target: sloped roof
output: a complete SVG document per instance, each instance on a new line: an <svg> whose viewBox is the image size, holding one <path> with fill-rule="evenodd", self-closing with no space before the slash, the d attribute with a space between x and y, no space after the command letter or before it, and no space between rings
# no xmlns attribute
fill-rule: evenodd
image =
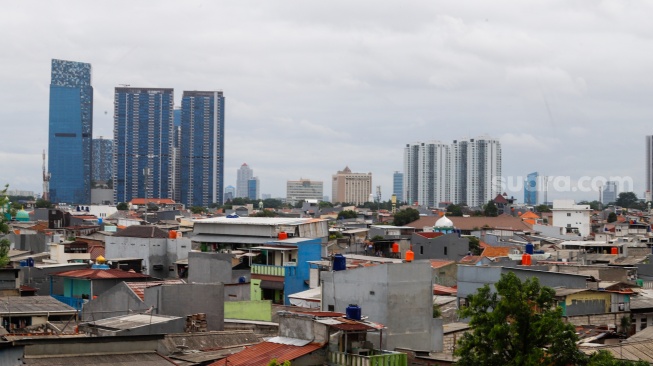
<svg viewBox="0 0 653 366"><path fill-rule="evenodd" d="M61 302L50 296L27 296L23 297L13 296L8 297L0 297L0 314L12 314L16 316L20 314L31 314L64 313L75 314L77 310Z"/></svg>
<svg viewBox="0 0 653 366"><path fill-rule="evenodd" d="M521 215L522 220L523 219L538 219L541 217L535 213L531 211L528 211Z"/></svg>
<svg viewBox="0 0 653 366"><path fill-rule="evenodd" d="M150 278L150 276L143 274L133 272L129 272L118 269L82 269L78 270L74 270L57 273L52 275L64 277L95 280L100 279L119 279Z"/></svg>
<svg viewBox="0 0 653 366"><path fill-rule="evenodd" d="M131 225L115 233L113 237L123 237L146 238L168 238L169 235L167 231L161 229L155 226L145 225Z"/></svg>
<svg viewBox="0 0 653 366"><path fill-rule="evenodd" d="M441 268L447 266L451 264L455 264L455 261L438 259L430 259L431 267L434 268Z"/></svg>
<svg viewBox="0 0 653 366"><path fill-rule="evenodd" d="M130 365L149 366L172 365L177 365L165 357L154 352L148 353L136 353L89 355L85 355L55 356L43 358L23 358L24 364L36 366L61 366L84 365L101 365L124 366Z"/></svg>
<svg viewBox="0 0 653 366"><path fill-rule="evenodd" d="M426 238L430 239L438 237L444 235L444 233L440 232L416 232L415 234L423 237Z"/></svg>
<svg viewBox="0 0 653 366"><path fill-rule="evenodd" d="M125 286L126 285L142 300L144 300L144 292L146 288L168 284L185 284L186 282L181 279L168 279L170 280L159 281L137 282L125 282Z"/></svg>
<svg viewBox="0 0 653 366"><path fill-rule="evenodd" d="M501 229L519 231L531 231L532 227L528 224L522 221L521 218L508 215L500 215L496 217L482 217L484 216L462 217L454 216L448 217L454 224L455 228L469 231L484 228ZM433 227L439 218L438 216L423 216L419 219L404 226L419 228L428 227Z"/></svg>
<svg viewBox="0 0 653 366"><path fill-rule="evenodd" d="M104 247L99 245L94 245L96 246L92 246L87 250L89 251L91 260L96 260L98 256L102 256L105 257L105 249Z"/></svg>
<svg viewBox="0 0 653 366"><path fill-rule="evenodd" d="M615 359L635 361L642 360L653 364L653 339L637 342L623 343L612 345L608 345L597 347L586 348L582 347L581 349L584 353L589 354L603 350L607 351L613 355Z"/></svg>
<svg viewBox="0 0 653 366"><path fill-rule="evenodd" d="M464 264L475 264L479 262L482 258L482 256L475 256L467 255L460 260L459 263Z"/></svg>
<svg viewBox="0 0 653 366"><path fill-rule="evenodd" d="M505 197L504 197L500 194L498 194L494 199L493 201L496 203L507 204L508 202Z"/></svg>
<svg viewBox="0 0 653 366"><path fill-rule="evenodd" d="M433 287L433 294L436 295L453 295L457 293L457 289L455 288L445 286L436 284L434 284Z"/></svg>
<svg viewBox="0 0 653 366"><path fill-rule="evenodd" d="M227 357L209 365L214 366L254 366L267 365L269 361L275 358L280 362L291 361L322 348L322 345L317 343L310 343L304 346L297 346L281 344L269 342L263 342L256 345L246 348L242 351Z"/></svg>
<svg viewBox="0 0 653 366"><path fill-rule="evenodd" d="M510 252L511 248L512 247L496 246L487 246L483 251L481 255L481 256L488 257L507 257Z"/></svg>

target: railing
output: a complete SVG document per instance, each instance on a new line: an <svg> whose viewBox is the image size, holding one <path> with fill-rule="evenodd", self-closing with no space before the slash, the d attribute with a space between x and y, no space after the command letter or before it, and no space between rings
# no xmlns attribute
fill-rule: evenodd
<svg viewBox="0 0 653 366"><path fill-rule="evenodd" d="M78 311L81 311L83 305L85 301L84 299L57 295L51 295L52 297L61 302L74 308Z"/></svg>
<svg viewBox="0 0 653 366"><path fill-rule="evenodd" d="M385 351L373 350L371 355L364 355L336 352L328 352L328 364L334 366L407 366L407 355L404 353Z"/></svg>
<svg viewBox="0 0 653 366"><path fill-rule="evenodd" d="M644 289L653 289L653 281L644 281L642 287Z"/></svg>
<svg viewBox="0 0 653 366"><path fill-rule="evenodd" d="M284 266L263 265L257 264L253 264L251 267L251 274L278 276L285 277L285 270Z"/></svg>

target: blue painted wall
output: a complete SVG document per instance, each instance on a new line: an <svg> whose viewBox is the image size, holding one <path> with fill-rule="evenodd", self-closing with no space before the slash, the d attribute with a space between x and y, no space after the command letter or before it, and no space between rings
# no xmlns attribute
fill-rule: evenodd
<svg viewBox="0 0 653 366"><path fill-rule="evenodd" d="M321 238L315 238L296 243L298 250L297 267L286 267L286 274L284 284L284 305L290 305L288 296L300 292L310 289L306 283L309 279L310 274L308 261L314 261L321 260Z"/></svg>

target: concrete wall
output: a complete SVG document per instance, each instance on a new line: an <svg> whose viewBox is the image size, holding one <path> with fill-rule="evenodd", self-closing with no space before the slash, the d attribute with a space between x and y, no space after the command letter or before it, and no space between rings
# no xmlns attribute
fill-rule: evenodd
<svg viewBox="0 0 653 366"><path fill-rule="evenodd" d="M188 256L189 264L188 283L232 283L232 254L207 252L190 252Z"/></svg>
<svg viewBox="0 0 653 366"><path fill-rule="evenodd" d="M333 310L344 313L349 303L361 306L363 315L368 316L370 321L382 323L388 328L383 331L383 344L386 349L401 347L425 350L436 350L433 338L434 326L432 319L432 271L429 261L417 261L410 263L386 264L335 272L322 272L323 303L322 310L330 310L329 305L333 306ZM368 339L378 345L378 335L369 335Z"/></svg>
<svg viewBox="0 0 653 366"><path fill-rule="evenodd" d="M225 284L225 302L240 301L249 301L251 292L251 282L244 282L246 283L241 283Z"/></svg>
<svg viewBox="0 0 653 366"><path fill-rule="evenodd" d="M207 324L208 330L224 330L224 286L221 284L177 284L175 285L165 285L152 287L145 289L145 303L148 305L153 305L157 314L185 317L192 314L202 313L206 313Z"/></svg>
<svg viewBox="0 0 653 366"><path fill-rule="evenodd" d="M609 313L589 315L572 316L564 317L563 318L564 321L578 326L583 325L611 325L616 327L620 326L621 322L621 318L625 316L630 318L630 312L617 312L615 313Z"/></svg>
<svg viewBox="0 0 653 366"><path fill-rule="evenodd" d="M468 254L469 250L469 239L459 237L458 234L448 234L430 239L416 234L412 234L411 241L413 247L412 249L415 254L415 259L442 259L458 261Z"/></svg>
<svg viewBox="0 0 653 366"><path fill-rule="evenodd" d="M311 340L316 343L327 343L329 340L329 328L325 325L314 321L313 317L290 312L279 312L279 336L307 340Z"/></svg>
<svg viewBox="0 0 653 366"><path fill-rule="evenodd" d="M46 244L46 237L43 233L29 234L21 234L17 235L13 232L10 232L6 237L12 244L10 249L15 249L20 250L29 251L33 253L40 253L49 251Z"/></svg>
<svg viewBox="0 0 653 366"><path fill-rule="evenodd" d="M142 312L148 309L149 305L146 304L123 282L104 292L103 294L83 305L81 316L82 321L90 321L97 320L129 314Z"/></svg>
<svg viewBox="0 0 653 366"><path fill-rule="evenodd" d="M272 322L272 308L271 301L267 300L263 300L261 301L230 301L224 303L224 319L230 319L251 320L258 321L265 321Z"/></svg>
<svg viewBox="0 0 653 366"><path fill-rule="evenodd" d="M143 258L143 273L158 278L165 278L176 277L176 271L170 271L171 266L173 266L175 261L187 258L191 248L191 242L189 238L170 239L168 238L143 238L123 237L107 236L105 239L105 246L106 258ZM161 269L155 269L155 266L161 266Z"/></svg>

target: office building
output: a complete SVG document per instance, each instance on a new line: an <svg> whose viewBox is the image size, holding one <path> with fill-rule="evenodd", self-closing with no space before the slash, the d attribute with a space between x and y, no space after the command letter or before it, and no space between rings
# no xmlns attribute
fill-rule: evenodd
<svg viewBox="0 0 653 366"><path fill-rule="evenodd" d="M244 162L237 172L236 198L237 197L248 197L248 182L253 176L253 170Z"/></svg>
<svg viewBox="0 0 653 366"><path fill-rule="evenodd" d="M226 187L224 191L224 196L223 198L224 202L230 201L234 198L235 198L236 189L234 186L230 185Z"/></svg>
<svg viewBox="0 0 653 366"><path fill-rule="evenodd" d="M451 201L450 190L450 147L442 142L436 141L431 142L421 142L413 144L407 144L404 153L405 175L405 186L407 202L412 203L416 202L421 205L425 205L429 207L437 207L439 203Z"/></svg>
<svg viewBox="0 0 653 366"><path fill-rule="evenodd" d="M499 140L486 137L482 137L474 139L456 140L450 145L437 141L407 144L404 150L404 186L405 198L408 203L436 207L441 203L448 203L465 204L471 207L480 207L500 193L501 161L501 148Z"/></svg>
<svg viewBox="0 0 653 366"><path fill-rule="evenodd" d="M616 202L618 197L618 186L616 181L607 181L604 186L602 190L602 197L601 203L605 205L612 204Z"/></svg>
<svg viewBox="0 0 653 366"><path fill-rule="evenodd" d="M332 176L332 199L334 203L349 203L357 205L370 201L370 196L372 193L372 173L353 173L348 166L343 169Z"/></svg>
<svg viewBox="0 0 653 366"><path fill-rule="evenodd" d="M113 174L113 141L109 139L105 139L101 137L92 140L92 149L93 153L92 158L92 182L95 187L112 184Z"/></svg>
<svg viewBox="0 0 653 366"><path fill-rule="evenodd" d="M213 203L223 204L224 174L224 97L222 91L184 91L182 97L180 160L181 194L181 202L188 206L197 206L206 207Z"/></svg>
<svg viewBox="0 0 653 366"><path fill-rule="evenodd" d="M403 190L404 185L404 174L400 172L396 171L395 171L393 175L393 194L395 195L397 202L404 202L404 193L403 195L404 189Z"/></svg>
<svg viewBox="0 0 653 366"><path fill-rule="evenodd" d="M536 171L532 173L528 174L524 182L524 204L534 206L538 205L538 195L540 187L539 182L539 175Z"/></svg>
<svg viewBox="0 0 653 366"><path fill-rule="evenodd" d="M91 195L92 157L92 127L93 105L93 89L91 85L91 65L86 63L52 59L51 64L51 82L50 86L48 168L51 177L49 183L49 197L52 202L86 204L90 203Z"/></svg>
<svg viewBox="0 0 653 366"><path fill-rule="evenodd" d="M247 196L245 196L251 200L258 200L260 197L260 183L258 177L251 177L247 182Z"/></svg>
<svg viewBox="0 0 653 366"><path fill-rule="evenodd" d="M300 179L301 180L291 181L287 181L287 187L286 202L287 202L293 205L300 201L313 200L322 200L323 196L323 181L312 181L309 179Z"/></svg>
<svg viewBox="0 0 653 366"><path fill-rule="evenodd" d="M174 100L173 89L169 88L150 88L116 87L114 98L114 202L128 202L135 198L171 198L173 194L173 148L174 144L173 119L173 104Z"/></svg>

